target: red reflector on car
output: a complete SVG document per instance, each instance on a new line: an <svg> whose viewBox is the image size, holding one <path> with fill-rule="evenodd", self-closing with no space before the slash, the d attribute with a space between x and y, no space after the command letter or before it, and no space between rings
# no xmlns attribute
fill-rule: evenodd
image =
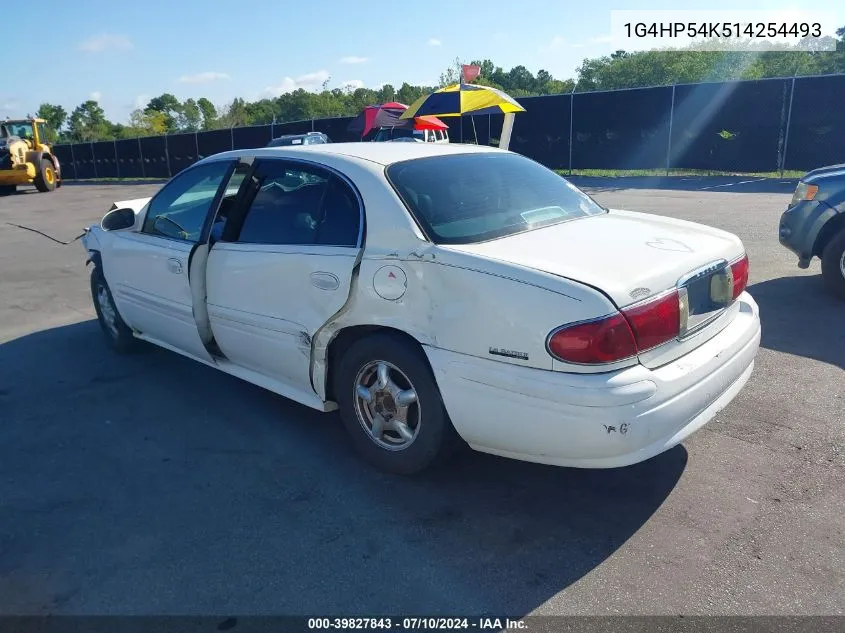
<svg viewBox="0 0 845 633"><path fill-rule="evenodd" d="M734 301L746 288L749 277L749 270L750 266L748 257L746 253L742 258L731 265L731 270L733 278L733 297Z"/></svg>
<svg viewBox="0 0 845 633"><path fill-rule="evenodd" d="M668 294L655 299L622 311L629 323L636 339L638 351L642 352L657 346L677 337L680 331L680 307L678 291L676 290Z"/></svg>
<svg viewBox="0 0 845 633"><path fill-rule="evenodd" d="M613 362L636 355L637 349L634 336L628 323L622 315L618 313L601 320L578 324L560 329L553 333L548 342L548 348L552 355L562 361L583 364L600 364Z"/></svg>

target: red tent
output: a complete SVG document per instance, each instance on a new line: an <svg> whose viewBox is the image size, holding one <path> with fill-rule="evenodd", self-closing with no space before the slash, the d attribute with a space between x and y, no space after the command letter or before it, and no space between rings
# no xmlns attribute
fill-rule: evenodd
<svg viewBox="0 0 845 633"><path fill-rule="evenodd" d="M445 130L449 127L435 116L416 117L413 121L400 119L401 113L409 107L399 102L389 102L384 104L369 106L365 107L361 114L352 121L348 127L348 131L358 133L362 137L366 136L371 130L382 127L409 128L420 130Z"/></svg>

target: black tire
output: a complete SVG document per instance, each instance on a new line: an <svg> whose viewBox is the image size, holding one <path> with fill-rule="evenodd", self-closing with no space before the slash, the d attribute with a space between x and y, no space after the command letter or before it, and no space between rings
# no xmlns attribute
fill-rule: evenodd
<svg viewBox="0 0 845 633"><path fill-rule="evenodd" d="M822 254L822 275L827 288L830 293L839 298L845 300L845 231L840 231L827 244Z"/></svg>
<svg viewBox="0 0 845 633"><path fill-rule="evenodd" d="M34 182L36 189L40 192L50 192L55 190L57 185L57 175L53 163L48 159L42 159L40 162L38 174L36 176Z"/></svg>
<svg viewBox="0 0 845 633"><path fill-rule="evenodd" d="M4 185L0 187L0 196L13 195L16 191L16 185Z"/></svg>
<svg viewBox="0 0 845 633"><path fill-rule="evenodd" d="M419 346L398 335L390 333L377 333L353 342L339 360L333 387L343 422L357 452L373 466L388 473L406 475L416 474L449 457L460 444L460 439L450 421L435 380L426 358ZM398 376L404 375L416 393L416 402L409 407L409 417L415 417L417 431L413 440L404 448L391 450L378 444L364 421L359 420L358 406L366 406L355 396L359 373L375 361L384 361L399 371Z"/></svg>
<svg viewBox="0 0 845 633"><path fill-rule="evenodd" d="M94 267L90 276L92 299L98 319L98 321L110 347L117 352L122 354L134 352L139 346L139 341L133 335L132 331L123 320L116 307L110 290L104 276L98 267ZM113 328L109 325L109 320L104 314L98 296L103 291L114 316Z"/></svg>

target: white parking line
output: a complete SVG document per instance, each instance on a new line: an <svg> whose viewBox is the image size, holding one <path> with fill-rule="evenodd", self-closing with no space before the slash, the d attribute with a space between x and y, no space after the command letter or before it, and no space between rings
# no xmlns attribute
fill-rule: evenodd
<svg viewBox="0 0 845 633"><path fill-rule="evenodd" d="M699 190L705 190L718 188L723 187L728 187L737 185L750 183L765 180L765 178L760 178L756 179L748 180L744 181L740 181L735 183L728 183L719 185L704 187Z"/></svg>

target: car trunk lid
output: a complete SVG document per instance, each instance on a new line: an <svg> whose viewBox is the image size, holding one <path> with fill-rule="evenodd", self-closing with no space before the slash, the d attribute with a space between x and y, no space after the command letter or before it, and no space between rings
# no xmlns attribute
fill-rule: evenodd
<svg viewBox="0 0 845 633"><path fill-rule="evenodd" d="M538 270L592 286L606 294L620 310L678 288L682 283L686 314L681 318L686 327L679 338L662 345L658 354L653 350L640 354L640 361L648 366L668 362L706 341L729 322L731 312L728 305L714 303L712 278L723 274L728 264L742 257L744 250L741 242L736 236L714 228L674 219L626 211L611 210L606 214L579 219L478 244L448 246L455 250Z"/></svg>

